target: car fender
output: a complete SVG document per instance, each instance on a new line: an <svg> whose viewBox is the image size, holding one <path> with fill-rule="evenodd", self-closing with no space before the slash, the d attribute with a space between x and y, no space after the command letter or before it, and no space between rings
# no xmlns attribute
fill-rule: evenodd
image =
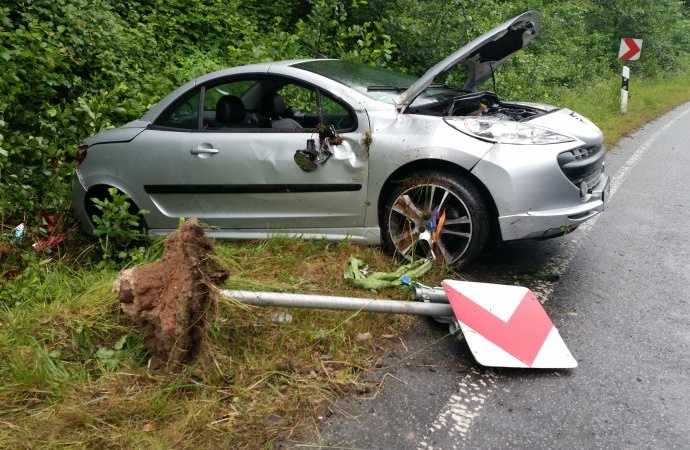
<svg viewBox="0 0 690 450"><path fill-rule="evenodd" d="M491 148L492 144L474 139L461 133L444 123L440 117L402 114L397 114L386 117L385 111L368 111L374 117L371 122L377 124L370 134L369 154L376 154L376 158L370 158L368 188L368 200L371 205L380 205L387 184L402 176L409 176L417 168L427 168L431 165L437 167L445 165L448 172L452 174L460 168L468 172L474 167ZM378 208L367 213L365 221L366 226L376 226L378 222Z"/></svg>

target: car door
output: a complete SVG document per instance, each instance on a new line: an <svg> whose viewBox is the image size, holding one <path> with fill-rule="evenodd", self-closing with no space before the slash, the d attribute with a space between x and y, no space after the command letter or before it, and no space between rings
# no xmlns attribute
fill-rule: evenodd
<svg viewBox="0 0 690 450"><path fill-rule="evenodd" d="M199 130L182 132L167 129L166 119L157 123L156 146L165 141L169 155L179 161L174 170L180 179L145 186L146 192L160 203L175 197L185 199L183 211L209 225L223 229L259 229L290 230L363 227L365 213L367 160L361 144L363 130L368 128L366 112L359 112L313 88L262 82L254 85L254 101L249 94L241 101L251 103L242 114L224 110L219 97L238 97L247 93L247 79L241 89L231 81L202 87L199 106ZM277 122L288 120L282 117L267 117L258 100L258 93L279 93L289 97L297 91L296 100L305 110L290 113L299 126L287 128L278 126ZM319 153L312 170L306 171L296 163L295 155L305 152L311 146ZM336 127L337 137L321 138L316 130L332 124ZM179 113L168 113L169 117L179 117L190 112L186 110ZM234 98L228 104L238 106Z"/></svg>

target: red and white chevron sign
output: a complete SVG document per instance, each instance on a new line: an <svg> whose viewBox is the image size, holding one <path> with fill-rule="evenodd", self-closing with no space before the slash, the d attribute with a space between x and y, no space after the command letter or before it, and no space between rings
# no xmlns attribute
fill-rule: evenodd
<svg viewBox="0 0 690 450"><path fill-rule="evenodd" d="M534 293L525 287L451 280L445 280L442 284L469 347L478 363L487 366L529 368L573 368L578 365Z"/></svg>
<svg viewBox="0 0 690 450"><path fill-rule="evenodd" d="M643 41L642 39L627 38L623 38L621 41L618 57L621 60L626 61L639 60L641 53L641 49Z"/></svg>

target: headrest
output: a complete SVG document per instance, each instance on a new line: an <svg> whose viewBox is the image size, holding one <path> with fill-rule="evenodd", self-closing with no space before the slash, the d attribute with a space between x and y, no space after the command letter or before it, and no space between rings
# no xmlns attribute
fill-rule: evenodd
<svg viewBox="0 0 690 450"><path fill-rule="evenodd" d="M286 110L286 105L284 99L276 92L266 94L262 99L261 104L261 113L265 116L269 117L272 119L278 119L284 117Z"/></svg>
<svg viewBox="0 0 690 450"><path fill-rule="evenodd" d="M246 113L244 105L240 98L232 95L227 95L222 97L217 101L216 108L216 121L226 124L235 124L240 123L244 120Z"/></svg>

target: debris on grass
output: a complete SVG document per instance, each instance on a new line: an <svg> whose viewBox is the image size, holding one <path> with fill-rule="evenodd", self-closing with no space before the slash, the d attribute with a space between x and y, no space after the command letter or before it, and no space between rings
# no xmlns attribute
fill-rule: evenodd
<svg viewBox="0 0 690 450"><path fill-rule="evenodd" d="M17 245L21 245L23 238L24 237L26 228L24 223L21 223L15 227L12 231L15 238L15 244Z"/></svg>
<svg viewBox="0 0 690 450"><path fill-rule="evenodd" d="M427 273L432 267L433 262L429 259L420 259L404 265L392 272L380 272L368 273L367 266L365 262L355 257L350 257L347 264L343 277L351 284L360 288L370 290L378 290L403 285L402 278L416 279Z"/></svg>
<svg viewBox="0 0 690 450"><path fill-rule="evenodd" d="M59 234L55 235L49 237L45 239L39 240L31 246L37 251L42 251L48 249L53 249L65 241L65 234Z"/></svg>

